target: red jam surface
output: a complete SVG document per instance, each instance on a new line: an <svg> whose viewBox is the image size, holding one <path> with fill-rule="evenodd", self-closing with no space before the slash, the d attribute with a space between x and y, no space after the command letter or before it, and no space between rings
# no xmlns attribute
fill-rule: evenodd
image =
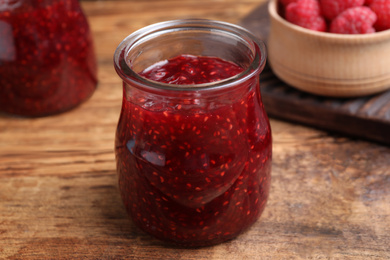
<svg viewBox="0 0 390 260"><path fill-rule="evenodd" d="M140 73L141 76L158 82L181 85L209 83L226 79L241 73L243 69L235 64L213 57L198 57L190 55L182 55L168 61L166 60L155 64Z"/></svg>
<svg viewBox="0 0 390 260"><path fill-rule="evenodd" d="M204 96L199 99L187 99L177 96L176 101L161 103L161 98L155 98L135 92L125 93L116 138L116 152L120 191L126 208L137 226L158 238L186 246L204 246L216 244L233 238L249 227L258 219L266 204L270 182L271 158L271 134L268 119L265 113L260 99L259 82L257 78L237 86L233 92L225 93L217 99ZM183 55L164 62L160 62L139 74L145 77L159 81L178 84L205 83L230 77L241 72L243 68L218 58L189 56ZM131 91L132 87L125 86L126 91Z"/></svg>
<svg viewBox="0 0 390 260"><path fill-rule="evenodd" d="M77 0L38 0L36 1L0 1L0 110L10 113L28 116L42 116L65 111L75 106L90 96L95 89L97 81L96 76L96 63L88 24Z"/></svg>

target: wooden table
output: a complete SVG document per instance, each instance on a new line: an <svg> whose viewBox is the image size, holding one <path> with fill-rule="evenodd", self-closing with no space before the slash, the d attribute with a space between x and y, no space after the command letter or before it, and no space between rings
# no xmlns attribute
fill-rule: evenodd
<svg viewBox="0 0 390 260"><path fill-rule="evenodd" d="M156 0L134 1L89 1L82 4L90 22L94 35L99 64L99 87L91 99L72 111L54 116L35 119L15 118L0 114L0 259L248 259L390 259L390 150L388 146L335 135L299 125L271 119L274 143L273 148L274 154L272 188L268 205L260 220L248 231L234 240L217 246L197 249L181 249L167 246L136 229L128 219L119 196L115 166L114 149L114 134L121 106L121 81L114 71L111 58L116 47L123 38L135 30L152 23L165 20L192 17L217 19L237 23L264 1L260 0Z"/></svg>

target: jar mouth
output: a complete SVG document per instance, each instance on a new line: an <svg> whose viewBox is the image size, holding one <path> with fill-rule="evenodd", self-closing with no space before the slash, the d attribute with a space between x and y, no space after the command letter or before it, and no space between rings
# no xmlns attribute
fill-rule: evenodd
<svg viewBox="0 0 390 260"><path fill-rule="evenodd" d="M193 91L212 89L228 88L259 74L264 68L266 61L266 49L265 44L244 28L230 23L205 19L183 19L163 22L150 25L136 31L125 38L119 45L115 51L114 58L114 66L116 71L123 81L137 87L156 90ZM179 55L188 55L218 57L237 64L245 69L242 72L226 79L216 81L208 83L183 85L164 83L148 79L138 73L157 62L168 59L167 54L172 58ZM188 47L193 44L192 48ZM239 62L235 61L236 58Z"/></svg>

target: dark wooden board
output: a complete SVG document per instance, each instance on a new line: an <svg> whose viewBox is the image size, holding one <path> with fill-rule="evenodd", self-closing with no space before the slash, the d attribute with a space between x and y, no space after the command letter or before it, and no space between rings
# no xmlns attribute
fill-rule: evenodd
<svg viewBox="0 0 390 260"><path fill-rule="evenodd" d="M269 116L277 118L304 124L329 131L338 133L357 138L366 139L388 145L390 145L390 91L370 96L355 98L336 98L322 97L302 92L290 86L279 79L275 76L270 68L267 65L261 76L261 84L263 101ZM266 42L269 32L269 26L270 22L266 4L262 4L241 21L241 25L254 33L257 37Z"/></svg>

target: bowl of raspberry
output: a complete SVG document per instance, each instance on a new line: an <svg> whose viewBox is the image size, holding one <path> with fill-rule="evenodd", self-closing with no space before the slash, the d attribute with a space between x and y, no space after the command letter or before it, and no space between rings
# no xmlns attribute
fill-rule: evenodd
<svg viewBox="0 0 390 260"><path fill-rule="evenodd" d="M371 95L390 89L390 0L271 0L268 7L271 22L268 43L268 59L273 72L282 80L293 87L313 94L334 97L353 97Z"/></svg>

